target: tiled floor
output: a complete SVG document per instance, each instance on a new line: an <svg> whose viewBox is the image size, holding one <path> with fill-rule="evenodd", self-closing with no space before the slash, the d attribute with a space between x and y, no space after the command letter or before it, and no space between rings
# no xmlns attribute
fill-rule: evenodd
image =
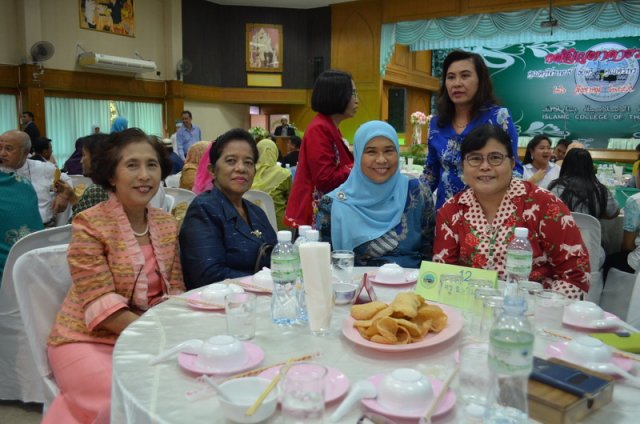
<svg viewBox="0 0 640 424"><path fill-rule="evenodd" d="M42 405L37 403L24 403L17 401L12 401L0 400L0 423L5 424L39 424L42 419Z"/></svg>

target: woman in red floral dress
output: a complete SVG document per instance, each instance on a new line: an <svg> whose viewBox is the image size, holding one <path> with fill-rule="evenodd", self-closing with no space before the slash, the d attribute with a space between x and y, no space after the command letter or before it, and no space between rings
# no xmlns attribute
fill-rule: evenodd
<svg viewBox="0 0 640 424"><path fill-rule="evenodd" d="M570 298L584 298L589 289L590 278L589 257L578 228L565 204L551 193L528 182L512 178L514 156L509 135L499 127L485 125L475 129L466 136L461 147L462 164L464 180L469 187L445 203L437 213L433 261L472 267L497 270L500 279L505 279L506 250L517 226L529 228L529 238L533 251L533 267L529 279L543 283L545 288L564 293Z"/></svg>

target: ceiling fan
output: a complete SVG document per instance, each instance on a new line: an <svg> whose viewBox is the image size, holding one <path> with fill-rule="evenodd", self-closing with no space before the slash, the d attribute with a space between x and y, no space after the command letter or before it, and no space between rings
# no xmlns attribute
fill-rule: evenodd
<svg viewBox="0 0 640 424"><path fill-rule="evenodd" d="M553 28L558 26L559 25L558 20L553 17L552 12L552 1L554 0L550 0L549 3L548 17L547 20L541 22L540 25L543 28L550 28L551 32L551 35L553 35Z"/></svg>

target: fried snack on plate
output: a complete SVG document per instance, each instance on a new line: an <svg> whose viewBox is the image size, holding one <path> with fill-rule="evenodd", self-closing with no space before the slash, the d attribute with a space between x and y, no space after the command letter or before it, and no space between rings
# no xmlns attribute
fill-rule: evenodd
<svg viewBox="0 0 640 424"><path fill-rule="evenodd" d="M375 301L369 303L357 305L353 305L351 309L351 315L354 319L359 320L367 320L373 318L376 313L383 309L387 308L388 305L384 302L379 301Z"/></svg>
<svg viewBox="0 0 640 424"><path fill-rule="evenodd" d="M430 332L439 332L446 327L448 318L442 309L438 306L426 303L423 297L415 293L409 292L405 293L399 293L390 305L378 301L365 304L352 306L351 314L354 319L353 325L358 331L362 337L375 343L388 344L406 344L420 341Z"/></svg>

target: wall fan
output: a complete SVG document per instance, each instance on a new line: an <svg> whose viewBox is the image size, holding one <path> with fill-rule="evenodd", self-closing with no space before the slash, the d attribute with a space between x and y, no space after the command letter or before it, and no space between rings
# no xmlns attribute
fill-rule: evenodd
<svg viewBox="0 0 640 424"><path fill-rule="evenodd" d="M193 66L191 62L187 59L183 59L179 60L176 66L176 72L177 80L181 80L184 76L189 74L193 70Z"/></svg>
<svg viewBox="0 0 640 424"><path fill-rule="evenodd" d="M40 41L35 43L34 43L30 50L30 53L34 63L40 63L45 61L49 59L54 55L55 51L55 47L51 42L47 41Z"/></svg>

